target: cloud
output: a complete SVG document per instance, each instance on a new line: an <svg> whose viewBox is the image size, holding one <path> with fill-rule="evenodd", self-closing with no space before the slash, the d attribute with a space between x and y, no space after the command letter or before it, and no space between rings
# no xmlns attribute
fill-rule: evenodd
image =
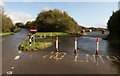
<svg viewBox="0 0 120 76"><path fill-rule="evenodd" d="M26 23L28 21L32 21L36 19L32 18L31 14L24 12L16 12L12 11L8 11L6 12L7 16L8 16L12 19L13 23L20 22Z"/></svg>
<svg viewBox="0 0 120 76"><path fill-rule="evenodd" d="M3 0L0 0L0 6L3 6L4 5Z"/></svg>
<svg viewBox="0 0 120 76"><path fill-rule="evenodd" d="M120 0L4 0L4 2L118 2Z"/></svg>
<svg viewBox="0 0 120 76"><path fill-rule="evenodd" d="M53 10L53 8L47 7L46 7L41 11L46 11Z"/></svg>

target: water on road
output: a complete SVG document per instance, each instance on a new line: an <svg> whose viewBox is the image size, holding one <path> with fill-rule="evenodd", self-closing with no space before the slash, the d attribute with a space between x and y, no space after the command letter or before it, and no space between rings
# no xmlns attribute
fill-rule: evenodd
<svg viewBox="0 0 120 76"><path fill-rule="evenodd" d="M80 37L77 38L78 44L78 54L76 55L74 55L74 37L59 37L59 53L56 53L55 50L55 45L48 48L43 51L39 50L39 51L26 52L22 52L18 50L17 51L17 47L25 37L26 36L28 32L24 29L22 31L14 35L6 36L3 37L4 41L3 42L3 74L10 71L12 68L12 73L15 74L116 74L120 73L120 63L117 62L117 59L119 59L120 53L118 53L118 52L120 48L111 44L107 41L102 39L100 35L99 38L99 55L97 56L95 55L96 45L96 41L97 33L92 34L90 33L89 35Z"/></svg>

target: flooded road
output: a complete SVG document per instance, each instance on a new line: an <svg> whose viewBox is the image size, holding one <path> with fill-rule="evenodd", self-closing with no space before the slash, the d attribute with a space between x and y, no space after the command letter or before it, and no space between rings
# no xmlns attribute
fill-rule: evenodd
<svg viewBox="0 0 120 76"><path fill-rule="evenodd" d="M28 32L23 29L21 32L14 35L8 36L4 36L3 39L4 39L3 44L3 74L4 74L8 71L12 71L13 74L120 74L120 63L117 62L117 60L120 56L120 53L117 52L120 51L120 47L115 46L111 44L107 41L102 39L103 36L99 36L100 41L99 50L99 55L97 56L95 55L96 45L96 38L98 34L97 33L91 34L91 33L86 36L79 37L77 38L78 44L78 54L76 57L74 54L74 37L59 37L59 51L58 55L55 51L55 46L50 47L46 49L43 50L45 51L38 50L40 51L26 52L19 52L17 49L17 47L25 37L27 33ZM14 68L14 69L11 68L15 67ZM114 58L118 58L116 59Z"/></svg>
<svg viewBox="0 0 120 76"><path fill-rule="evenodd" d="M14 63L14 59L13 61L14 58L17 54L18 50L18 46L24 39L28 33L27 29L22 29L20 32L16 33L13 35L7 35L2 37L2 69L3 67L2 72L4 73L11 68L13 63Z"/></svg>

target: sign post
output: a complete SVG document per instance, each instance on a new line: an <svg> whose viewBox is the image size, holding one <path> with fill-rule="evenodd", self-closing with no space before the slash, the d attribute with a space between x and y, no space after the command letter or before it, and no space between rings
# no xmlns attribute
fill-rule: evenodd
<svg viewBox="0 0 120 76"><path fill-rule="evenodd" d="M34 35L37 31L37 27L35 26L31 26L30 28L30 32L33 36L34 41L33 39L35 45L35 35Z"/></svg>

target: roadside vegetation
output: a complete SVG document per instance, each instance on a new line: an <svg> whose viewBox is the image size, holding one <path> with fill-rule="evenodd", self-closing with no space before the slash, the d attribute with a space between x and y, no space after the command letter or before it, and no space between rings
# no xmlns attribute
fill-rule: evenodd
<svg viewBox="0 0 120 76"><path fill-rule="evenodd" d="M60 36L80 36L82 35L81 31L82 31L81 25L80 27L77 22L71 17L66 13L68 12L57 10L59 9L52 9L54 10L44 11L40 12L36 18L36 20L34 21L29 21L25 24L21 23L16 23L17 28L18 27L25 28L30 28L32 26L36 26L38 31L35 35L37 39L35 45L33 42L31 47L30 48L28 39L24 40L19 47L19 49L25 51L34 50L38 50L45 49L53 45L55 41L55 38L53 39L49 37L53 36L51 37ZM45 38L46 37L48 38Z"/></svg>
<svg viewBox="0 0 120 76"><path fill-rule="evenodd" d="M15 33L10 32L6 32L6 33L1 32L0 35L1 36L6 35L10 35Z"/></svg>
<svg viewBox="0 0 120 76"><path fill-rule="evenodd" d="M120 10L119 10L115 12L113 12L113 13L109 20L108 21L107 25L109 26L107 26L110 33L109 34L107 38L110 42L117 44L119 44L120 46L120 33L119 35L120 31Z"/></svg>
<svg viewBox="0 0 120 76"><path fill-rule="evenodd" d="M38 32L59 32L70 33L74 33L72 34L76 33L74 34L78 33L81 34L82 29L80 25L78 25L78 23L71 17L66 13L68 12L57 10L59 9L52 9L54 10L44 11L40 12L36 18L36 20L35 21L31 21L25 22L27 23L23 26L22 27L30 28L32 26L36 26L38 28Z"/></svg>
<svg viewBox="0 0 120 76"><path fill-rule="evenodd" d="M44 37L44 36L48 37L55 36L68 36L68 34L67 33L59 32L39 32L35 34L36 37L40 37L40 36Z"/></svg>
<svg viewBox="0 0 120 76"><path fill-rule="evenodd" d="M0 12L0 20L1 18L0 25L1 23L0 27L2 27L0 34L1 36L4 35L8 35L13 34L20 31L20 28L19 28L15 26L14 25L10 17L9 18L6 14L5 15L3 10L2 9Z"/></svg>
<svg viewBox="0 0 120 76"><path fill-rule="evenodd" d="M30 46L29 41L29 39L25 39L18 48L19 50L26 51L39 51L47 48L54 45L55 41L55 39L51 38L47 38L37 39L37 37L35 41L36 42L32 41L32 46Z"/></svg>

